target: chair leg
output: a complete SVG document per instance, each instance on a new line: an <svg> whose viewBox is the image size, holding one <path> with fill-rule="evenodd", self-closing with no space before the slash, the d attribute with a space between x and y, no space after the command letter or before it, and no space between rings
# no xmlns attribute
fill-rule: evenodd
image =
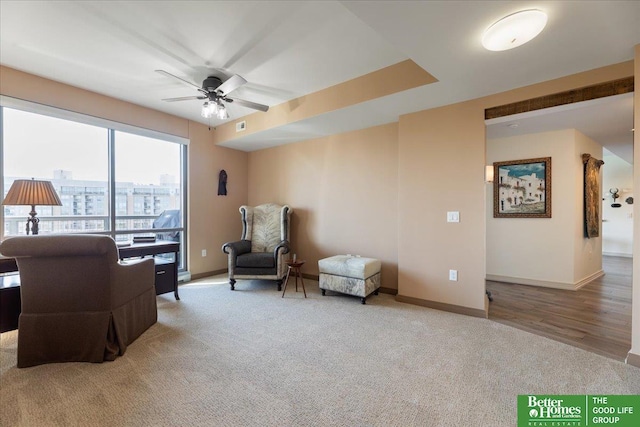
<svg viewBox="0 0 640 427"><path fill-rule="evenodd" d="M230 286L230 288L232 291L235 290L235 286L234 286L236 282L236 280L235 279L231 279L229 280Z"/></svg>
<svg viewBox="0 0 640 427"><path fill-rule="evenodd" d="M279 279L281 280L277 280L277 290L280 291L282 290L282 286L283 280Z"/></svg>

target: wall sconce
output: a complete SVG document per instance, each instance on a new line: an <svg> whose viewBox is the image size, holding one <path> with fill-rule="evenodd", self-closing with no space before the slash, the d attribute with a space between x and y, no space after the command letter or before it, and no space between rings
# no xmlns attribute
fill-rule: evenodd
<svg viewBox="0 0 640 427"><path fill-rule="evenodd" d="M493 183L494 179L494 168L492 165L489 165L485 166L485 182L488 183Z"/></svg>

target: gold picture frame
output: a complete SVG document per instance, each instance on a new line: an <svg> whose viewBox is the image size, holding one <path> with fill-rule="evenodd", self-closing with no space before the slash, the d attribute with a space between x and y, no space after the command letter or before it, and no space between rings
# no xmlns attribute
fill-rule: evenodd
<svg viewBox="0 0 640 427"><path fill-rule="evenodd" d="M493 191L494 218L551 218L551 157L538 158L508 161L494 162L494 176Z"/></svg>

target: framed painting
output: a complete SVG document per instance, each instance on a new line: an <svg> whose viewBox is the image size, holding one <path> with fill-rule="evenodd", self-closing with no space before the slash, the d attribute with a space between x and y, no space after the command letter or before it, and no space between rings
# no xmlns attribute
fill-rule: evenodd
<svg viewBox="0 0 640 427"><path fill-rule="evenodd" d="M538 158L510 161L494 162L494 191L493 195L494 213L494 218L551 218L551 157Z"/></svg>

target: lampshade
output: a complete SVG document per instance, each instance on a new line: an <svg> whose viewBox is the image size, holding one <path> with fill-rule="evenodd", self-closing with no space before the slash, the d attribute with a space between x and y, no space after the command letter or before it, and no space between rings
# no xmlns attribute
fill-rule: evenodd
<svg viewBox="0 0 640 427"><path fill-rule="evenodd" d="M486 165L485 168L485 182L490 183L492 183L494 180L494 166L490 165Z"/></svg>
<svg viewBox="0 0 640 427"><path fill-rule="evenodd" d="M45 181L32 179L30 180L15 180L9 190L2 204L4 205L57 206L61 206L62 203L50 181Z"/></svg>
<svg viewBox="0 0 640 427"><path fill-rule="evenodd" d="M536 37L544 28L547 22L547 16L543 11L532 9L514 13L503 18L493 24L486 30L482 39L482 44L487 50L496 51L501 51L511 49L522 45Z"/></svg>

